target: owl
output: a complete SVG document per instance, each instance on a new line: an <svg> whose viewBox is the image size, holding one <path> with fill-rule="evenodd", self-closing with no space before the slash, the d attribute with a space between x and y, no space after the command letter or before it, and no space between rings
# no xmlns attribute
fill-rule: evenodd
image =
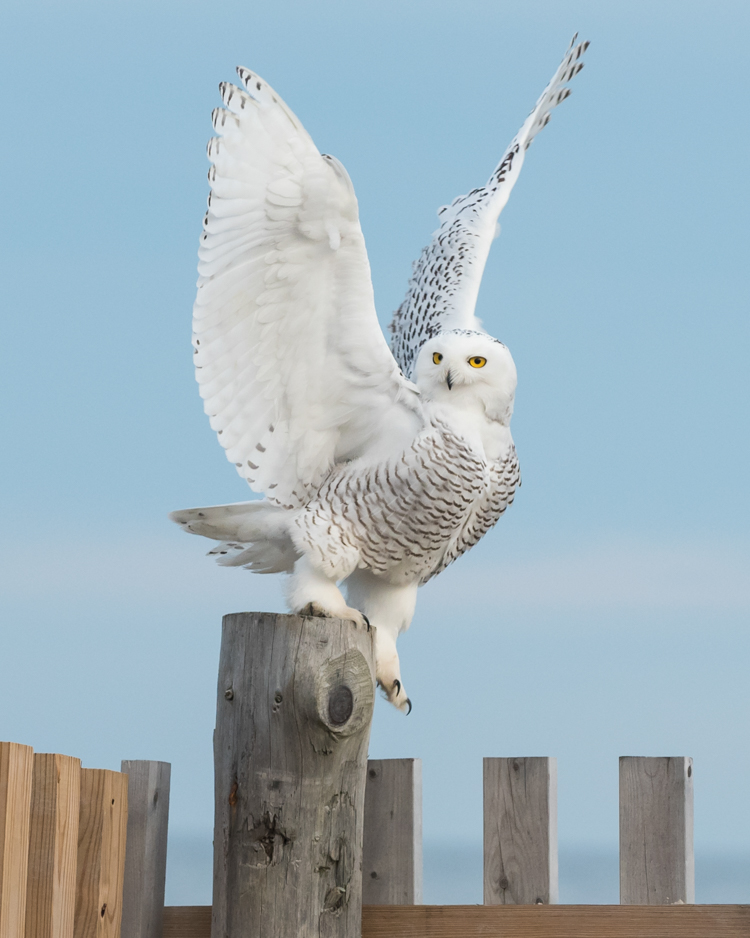
<svg viewBox="0 0 750 938"><path fill-rule="evenodd" d="M517 379L513 356L504 344L484 331L474 312L479 286L500 213L519 174L529 145L570 91L569 82L584 67L581 58L589 44L573 39L562 62L485 185L439 209L439 227L414 266L405 299L392 318L390 348L378 324L368 261L353 184L339 160L320 153L294 113L261 77L239 67L240 85L220 84L223 107L212 112L215 135L208 144L210 194L199 247L199 280L193 314L194 362L205 409L228 458L260 500L176 511L169 517L188 531L220 542L209 552L223 565L286 575L286 600L293 614L349 619L375 629L376 678L388 701L407 714L412 705L402 680L396 642L412 621L419 588L479 541L512 503L520 482L519 465L510 429Z"/></svg>

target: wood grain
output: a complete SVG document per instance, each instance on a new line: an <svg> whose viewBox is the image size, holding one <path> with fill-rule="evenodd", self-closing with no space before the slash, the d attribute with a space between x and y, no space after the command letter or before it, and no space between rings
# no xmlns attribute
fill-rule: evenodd
<svg viewBox="0 0 750 938"><path fill-rule="evenodd" d="M422 765L419 759L368 760L365 806L363 861L363 902L370 905L391 904L400 905L422 903Z"/></svg>
<svg viewBox="0 0 750 938"><path fill-rule="evenodd" d="M127 776L117 772L105 770L81 769L81 780L74 938L119 938L121 921L127 821Z"/></svg>
<svg viewBox="0 0 750 938"><path fill-rule="evenodd" d="M162 938L210 938L211 930L212 906L166 906L163 911L163 929Z"/></svg>
<svg viewBox="0 0 750 938"><path fill-rule="evenodd" d="M375 692L373 632L350 621L256 613L243 613L224 617L220 660L216 730L214 738L216 808L215 812L213 938L318 938L357 938L361 928L362 870L361 866L367 751Z"/></svg>
<svg viewBox="0 0 750 938"><path fill-rule="evenodd" d="M128 776L128 820L121 938L161 938L165 888L171 767L167 762L138 760L121 762L121 771Z"/></svg>
<svg viewBox="0 0 750 938"><path fill-rule="evenodd" d="M33 748L10 742L0 742L0 938L20 938L24 937L32 782L33 768Z"/></svg>
<svg viewBox="0 0 750 938"><path fill-rule="evenodd" d="M557 806L557 774L556 759L547 757L485 758L483 766L484 794L484 899L485 905L506 904L555 904L558 900Z"/></svg>
<svg viewBox="0 0 750 938"><path fill-rule="evenodd" d="M34 758L30 821L29 856L25 926L25 938L73 938L74 925L80 785L80 760L64 755L35 753Z"/></svg>
<svg viewBox="0 0 750 938"><path fill-rule="evenodd" d="M362 938L746 938L750 933L750 905L622 906L496 906L364 906L362 916ZM163 938L209 938L211 906L199 907L165 907Z"/></svg>
<svg viewBox="0 0 750 938"><path fill-rule="evenodd" d="M685 757L621 757L620 762L620 896L622 904L672 904L676 902L693 903L695 898L693 839L693 760Z"/></svg>

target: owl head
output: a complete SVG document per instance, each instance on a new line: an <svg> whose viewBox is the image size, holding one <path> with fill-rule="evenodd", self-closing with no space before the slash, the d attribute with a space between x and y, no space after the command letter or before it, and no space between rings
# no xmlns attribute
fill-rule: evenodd
<svg viewBox="0 0 750 938"><path fill-rule="evenodd" d="M456 329L438 334L425 343L418 354L414 371L414 379L424 399L462 406L483 405L488 417L509 425L512 414L517 378L516 368L509 350L498 340L485 333L471 330Z"/></svg>

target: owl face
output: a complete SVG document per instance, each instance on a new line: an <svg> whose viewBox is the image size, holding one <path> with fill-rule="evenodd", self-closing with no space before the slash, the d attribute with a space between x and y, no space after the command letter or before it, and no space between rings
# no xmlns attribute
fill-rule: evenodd
<svg viewBox="0 0 750 938"><path fill-rule="evenodd" d="M517 379L515 364L507 347L487 334L468 330L454 330L436 335L423 345L417 358L414 375L417 386L426 399L461 405L472 400L481 401L490 417L509 422L512 411Z"/></svg>

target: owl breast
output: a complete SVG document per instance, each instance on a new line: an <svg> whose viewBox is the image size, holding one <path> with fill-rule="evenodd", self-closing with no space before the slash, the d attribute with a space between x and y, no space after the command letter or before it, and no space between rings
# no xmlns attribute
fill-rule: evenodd
<svg viewBox="0 0 750 938"><path fill-rule="evenodd" d="M517 456L512 442L500 458L490 462L469 441L437 417L404 451L373 466L354 463L334 469L312 501L295 518L295 539L299 547L312 551L331 577L345 578L357 567L366 567L394 584L425 583L481 539L512 502L520 480Z"/></svg>

